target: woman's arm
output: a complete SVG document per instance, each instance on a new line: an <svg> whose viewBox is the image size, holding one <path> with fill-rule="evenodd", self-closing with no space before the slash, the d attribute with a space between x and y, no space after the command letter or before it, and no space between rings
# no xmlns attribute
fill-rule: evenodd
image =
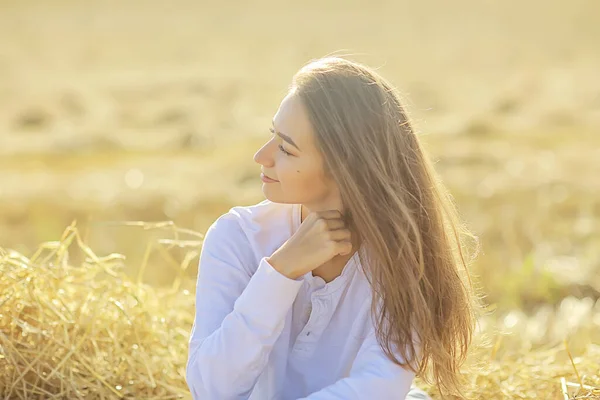
<svg viewBox="0 0 600 400"><path fill-rule="evenodd" d="M364 341L352 366L349 376L339 380L333 384L298 400L362 400L366 399L393 400L405 399L411 388L415 373L394 363L386 356L376 338L373 330Z"/></svg>
<svg viewBox="0 0 600 400"><path fill-rule="evenodd" d="M298 293L303 280L293 280L278 273L263 257L254 275L247 269L247 265L254 260L252 249L245 234L242 230L235 214L228 213L220 217L206 232L200 256L196 293L196 311L189 344L189 352L186 370L186 381L195 400L217 399L222 400L247 398L268 361L270 351L283 329L285 317Z"/></svg>

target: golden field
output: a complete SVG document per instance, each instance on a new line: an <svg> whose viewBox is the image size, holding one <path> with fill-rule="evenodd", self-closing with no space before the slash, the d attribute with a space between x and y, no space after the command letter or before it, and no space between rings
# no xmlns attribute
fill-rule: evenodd
<svg viewBox="0 0 600 400"><path fill-rule="evenodd" d="M600 398L600 342L600 3L592 0L565 2L417 1L239 2L150 1L3 1L0 5L0 369L0 395L9 398L50 398L52 393L74 399L78 390L86 398L171 398L188 396L184 380L187 338L193 317L193 294L202 232L231 206L257 203L264 198L254 153L269 136L268 128L293 74L307 60L334 53L371 65L398 87L416 127L470 228L481 238L482 251L473 269L495 311L480 327L495 340L478 359L485 365L473 377L472 399L535 399ZM416 380L435 400L435 390ZM93 324L101 319L104 330Z"/></svg>

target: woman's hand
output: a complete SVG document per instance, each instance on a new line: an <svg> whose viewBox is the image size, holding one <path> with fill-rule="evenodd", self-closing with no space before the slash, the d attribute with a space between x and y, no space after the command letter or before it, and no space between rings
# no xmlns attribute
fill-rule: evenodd
<svg viewBox="0 0 600 400"><path fill-rule="evenodd" d="M289 278L295 279L318 267L338 255L348 255L352 249L351 233L346 227L341 212L337 210L329 210L310 213L302 223L298 231L266 260L278 271Z"/></svg>

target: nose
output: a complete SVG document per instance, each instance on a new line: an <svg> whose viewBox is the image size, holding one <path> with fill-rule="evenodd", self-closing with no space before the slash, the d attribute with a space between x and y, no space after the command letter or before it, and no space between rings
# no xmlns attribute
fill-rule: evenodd
<svg viewBox="0 0 600 400"><path fill-rule="evenodd" d="M253 157L255 162L262 165L266 167L273 167L274 159L271 147L272 140L270 140L265 144L257 151Z"/></svg>

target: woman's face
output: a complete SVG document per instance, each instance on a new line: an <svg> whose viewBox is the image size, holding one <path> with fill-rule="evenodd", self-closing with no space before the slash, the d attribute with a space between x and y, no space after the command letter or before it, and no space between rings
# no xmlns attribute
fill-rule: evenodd
<svg viewBox="0 0 600 400"><path fill-rule="evenodd" d="M314 133L301 100L291 92L283 100L273 120L272 134L271 139L258 150L254 156L254 160L262 166L262 171L266 176L278 181L270 183L262 182L262 189L267 199L277 203L302 204L310 211L320 211L330 209L337 209L341 211L341 202L336 185L324 176L322 156L315 146L313 141Z"/></svg>

